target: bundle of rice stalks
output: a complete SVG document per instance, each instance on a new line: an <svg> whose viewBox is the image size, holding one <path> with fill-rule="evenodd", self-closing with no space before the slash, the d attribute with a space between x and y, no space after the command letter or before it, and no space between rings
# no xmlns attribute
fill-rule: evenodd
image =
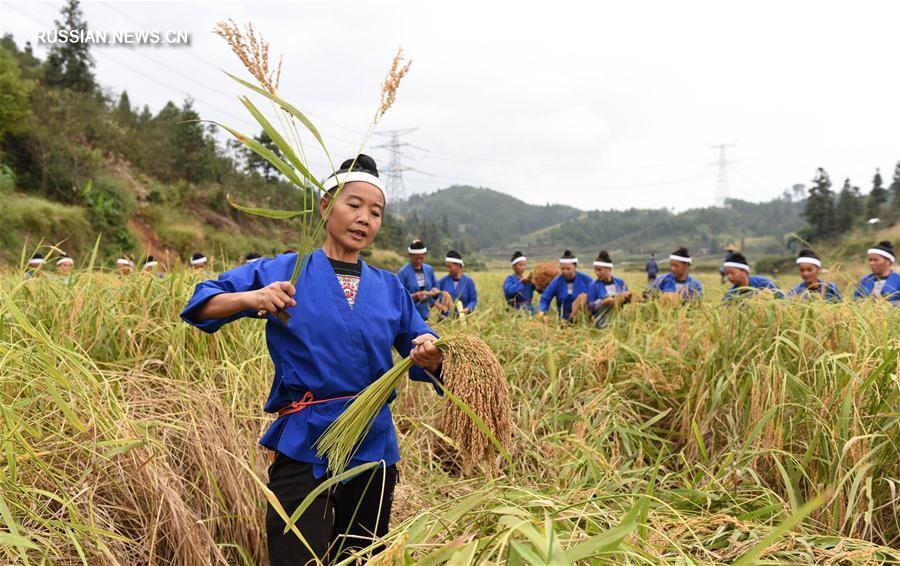
<svg viewBox="0 0 900 566"><path fill-rule="evenodd" d="M440 312L444 314L448 314L452 309L454 305L452 295L447 291L440 291L439 297L435 302L435 306Z"/></svg>
<svg viewBox="0 0 900 566"><path fill-rule="evenodd" d="M570 321L575 322L581 320L585 320L590 318L590 312L587 306L587 293L581 293L574 299L571 312L569 318Z"/></svg>
<svg viewBox="0 0 900 566"><path fill-rule="evenodd" d="M551 263L543 263L536 266L529 277L538 292L543 292L550 283L560 272L558 265Z"/></svg>
<svg viewBox="0 0 900 566"><path fill-rule="evenodd" d="M485 342L476 336L462 334L456 336L447 343L442 369L444 387L458 398L483 421L502 445L509 445L512 438L513 424L510 392L503 367ZM463 463L464 472L471 472L473 464L485 463L491 471L495 471L498 463L491 440L461 406L455 403L446 403L444 407L441 424L444 433L455 440L464 458Z"/></svg>
<svg viewBox="0 0 900 566"><path fill-rule="evenodd" d="M511 462L504 445L509 443L513 428L510 393L503 368L487 344L476 336L460 334L434 342L445 353L440 386L449 402L444 411L443 422L444 432L455 441L466 460L464 468L471 471L475 466L491 470L498 468L494 448ZM350 405L316 442L318 456L327 458L329 471L334 475L342 473L351 461L360 441L367 435L377 415L411 367L411 359L407 357L362 391Z"/></svg>

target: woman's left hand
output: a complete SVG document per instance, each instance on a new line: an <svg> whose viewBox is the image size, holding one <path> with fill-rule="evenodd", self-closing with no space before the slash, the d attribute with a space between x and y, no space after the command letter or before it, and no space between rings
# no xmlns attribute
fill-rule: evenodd
<svg viewBox="0 0 900 566"><path fill-rule="evenodd" d="M427 370L433 374L437 371L443 359L443 352L433 344L437 339L433 334L423 334L413 339L411 343L415 346L410 353L410 357L414 364Z"/></svg>

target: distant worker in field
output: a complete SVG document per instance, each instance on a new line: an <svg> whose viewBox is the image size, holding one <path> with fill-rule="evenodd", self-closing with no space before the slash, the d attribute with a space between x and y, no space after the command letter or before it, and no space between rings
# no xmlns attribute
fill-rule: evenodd
<svg viewBox="0 0 900 566"><path fill-rule="evenodd" d="M655 254L651 253L647 261L645 266L645 270L647 274L649 284L656 280L659 272L659 267L657 262L655 258Z"/></svg>
<svg viewBox="0 0 900 566"><path fill-rule="evenodd" d="M783 292L769 279L762 276L750 275L750 265L746 258L740 252L734 252L724 264L726 278L733 284L723 297L722 302L727 302L742 297L752 296L764 291L769 292L777 298L784 298Z"/></svg>
<svg viewBox="0 0 900 566"><path fill-rule="evenodd" d="M250 252L245 255L244 264L251 264L261 259L263 257L259 253L255 252Z"/></svg>
<svg viewBox="0 0 900 566"><path fill-rule="evenodd" d="M434 298L439 292L437 280L432 267L425 263L427 248L423 240L417 239L411 242L407 249L410 261L400 269L397 274L404 287L411 296L417 310L424 320L428 320L430 308L434 303Z"/></svg>
<svg viewBox="0 0 900 566"><path fill-rule="evenodd" d="M525 272L527 265L527 257L520 251L515 251L512 256L510 264L513 272L504 279L503 288L504 294L507 304L511 309L528 311L529 313L534 314L533 298L535 291L535 286Z"/></svg>
<svg viewBox="0 0 900 566"><path fill-rule="evenodd" d="M142 271L160 278L164 276L160 265L153 255L148 255L147 258L142 267Z"/></svg>
<svg viewBox="0 0 900 566"><path fill-rule="evenodd" d="M57 273L58 278L65 283L69 283L71 280L71 274L74 266L74 262L72 258L65 254L64 254L56 261Z"/></svg>
<svg viewBox="0 0 900 566"><path fill-rule="evenodd" d="M126 255L122 255L121 257L116 260L116 269L119 275L126 276L131 274L134 267L134 263L130 256Z"/></svg>
<svg viewBox="0 0 900 566"><path fill-rule="evenodd" d="M438 281L438 287L439 291L448 293L453 305L446 311L442 313L446 316L450 316L455 313L468 314L475 310L478 299L477 290L474 282L469 276L464 274L464 262L461 255L454 250L450 250L445 257L445 264L448 274Z"/></svg>
<svg viewBox="0 0 900 566"><path fill-rule="evenodd" d="M868 250L868 261L871 273L861 279L854 293L854 299L879 298L885 299L895 306L900 306L900 274L892 272L892 266L896 261L896 255L892 243L888 241L883 241Z"/></svg>
<svg viewBox="0 0 900 566"><path fill-rule="evenodd" d="M608 318L612 311L625 303L631 302L632 294L624 280L612 275L614 265L610 255L606 250L601 250L593 264L597 279L590 284L587 299L587 305L593 316L597 327L602 329L606 326Z"/></svg>
<svg viewBox="0 0 900 566"><path fill-rule="evenodd" d="M541 295L539 303L539 310L543 315L549 310L551 302L555 300L560 319L569 320L572 314L572 305L576 298L583 293L586 297L593 280L589 275L577 270L578 258L569 250L565 250L559 260L560 274L553 279Z"/></svg>
<svg viewBox="0 0 900 566"><path fill-rule="evenodd" d="M737 251L737 249L730 246L725 248L725 253L724 262L730 261L731 255ZM720 280L722 284L726 283L725 270L724 265L719 267Z"/></svg>
<svg viewBox="0 0 900 566"><path fill-rule="evenodd" d="M25 273L25 278L30 279L39 275L45 262L44 254L36 253L29 259Z"/></svg>
<svg viewBox="0 0 900 566"><path fill-rule="evenodd" d="M203 253L198 251L194 253L191 257L189 262L191 267L194 271L208 272L208 266L209 264L208 259Z"/></svg>
<svg viewBox="0 0 900 566"><path fill-rule="evenodd" d="M702 300L704 295L701 283L690 275L690 271L693 261L689 251L686 247L679 247L669 255L670 273L657 278L650 286L647 294L671 294L679 297L684 301Z"/></svg>
<svg viewBox="0 0 900 566"><path fill-rule="evenodd" d="M67 276L71 274L74 264L74 260L64 253L56 262L57 270L58 275Z"/></svg>
<svg viewBox="0 0 900 566"><path fill-rule="evenodd" d="M273 460L268 469L268 489L289 514L311 495L311 504L295 523L303 539L291 532L273 506L268 506L265 523L269 561L274 565L330 564L349 558L352 551L378 544L388 532L400 451L389 404L382 405L368 432L358 444L348 468L376 462L376 468L319 490L329 478L326 459L319 457L316 442L358 394L394 365L392 350L411 359L410 379L428 382L440 377L443 354L434 344L436 336L416 310L409 295L395 274L367 265L359 253L372 244L381 227L386 198L372 157L362 155L346 161L326 180L318 211L327 219L323 245L308 255L295 287L290 281L299 256L295 252L246 263L199 284L181 315L185 321L211 334L226 324L247 317L266 319L266 342L275 370L265 410L278 416L258 442L273 452Z"/></svg>
<svg viewBox="0 0 900 566"><path fill-rule="evenodd" d="M843 298L841 293L833 282L825 282L819 277L822 267L822 261L813 250L806 248L800 250L796 263L802 282L789 291L788 296L792 298L807 299L811 297L821 298L828 302L842 302Z"/></svg>

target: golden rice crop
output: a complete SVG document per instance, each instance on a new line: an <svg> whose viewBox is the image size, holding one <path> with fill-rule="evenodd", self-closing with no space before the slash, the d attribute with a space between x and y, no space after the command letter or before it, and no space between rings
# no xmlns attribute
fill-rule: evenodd
<svg viewBox="0 0 900 566"><path fill-rule="evenodd" d="M393 408L403 458L390 532L383 540L390 563L474 564L693 563L900 564L897 477L900 436L900 309L872 303L822 304L750 299L735 309L717 305L724 288L715 275L700 274L707 299L687 308L654 300L623 308L603 331L588 325L546 325L507 310L500 287L505 274L473 273L480 295L479 309L465 320L465 333L482 338L504 369L516 423L503 445L515 458L496 475L477 465L466 474L459 445L443 425L449 400L437 398L431 386L400 379ZM45 276L24 285L19 272L0 277L0 564L265 564L264 530L266 459L256 440L273 419L262 412L274 370L265 351L265 323L248 319L207 336L178 321L178 313L199 275L177 269L163 279L75 272L69 285ZM464 323L452 318L435 322L441 336L458 336ZM637 291L644 277L626 272L623 277Z"/></svg>
<svg viewBox="0 0 900 566"><path fill-rule="evenodd" d="M569 320L576 321L583 319L590 319L590 313L587 307L587 293L580 293L573 301Z"/></svg>

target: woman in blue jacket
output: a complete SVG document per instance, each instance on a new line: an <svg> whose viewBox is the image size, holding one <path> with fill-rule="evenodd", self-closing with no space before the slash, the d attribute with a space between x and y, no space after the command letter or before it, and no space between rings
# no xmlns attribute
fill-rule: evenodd
<svg viewBox="0 0 900 566"><path fill-rule="evenodd" d="M571 318L573 301L581 294L587 294L590 286L593 281L590 276L577 270L578 258L569 250L565 250L559 261L561 274L555 277L541 295L539 303L539 311L544 314L549 310L551 302L556 301L557 310L561 319L567 320Z"/></svg>
<svg viewBox="0 0 900 566"><path fill-rule="evenodd" d="M533 296L536 288L525 273L527 265L527 257L519 251L515 251L511 259L511 266L513 273L507 276L503 284L504 296L509 307L515 310L525 310L534 315Z"/></svg>
<svg viewBox="0 0 900 566"><path fill-rule="evenodd" d="M477 290L474 282L469 276L464 274L464 262L461 255L454 250L447 253L444 264L449 273L438 281L438 290L448 292L452 298L453 306L445 316L452 316L457 310L457 301L462 304L461 314L468 314L474 311L478 300Z"/></svg>
<svg viewBox="0 0 900 566"><path fill-rule="evenodd" d="M812 249L805 248L800 251L796 261L802 281L788 293L789 297L804 299L815 297L823 299L827 302L841 302L843 298L839 290L833 282L825 282L819 276L822 266L821 260Z"/></svg>
<svg viewBox="0 0 900 566"><path fill-rule="evenodd" d="M411 379L432 381L426 371L438 377L442 356L433 343L435 335L416 310L409 295L394 274L369 266L359 258L359 252L371 243L381 227L385 197L374 160L362 154L355 160L347 160L326 182L319 210L327 220L325 242L308 256L295 288L289 281L298 257L294 252L245 264L199 284L182 314L183 320L209 333L243 317L266 319L266 341L275 372L264 411L279 415L259 442L275 453L267 484L289 515L325 479L327 462L318 456L314 444L349 404L351 399L393 366L392 349L411 357L415 366L410 372ZM266 519L267 542L271 564L304 564L313 559L331 561L347 554L349 546L364 547L387 532L399 450L390 410L386 404L361 442L350 466L379 461L382 465L320 494L296 523L313 552L292 532L284 533L285 523L270 505ZM283 311L291 315L286 325L275 316Z"/></svg>
<svg viewBox="0 0 900 566"><path fill-rule="evenodd" d="M893 246L890 241L883 241L868 250L868 261L871 273L861 279L854 294L854 299L883 298L895 306L900 306L900 275L892 271L892 265L897 261Z"/></svg>
<svg viewBox="0 0 900 566"><path fill-rule="evenodd" d="M438 292L436 278L432 267L424 262L428 250L422 240L415 239L408 248L410 260L397 274L402 284L410 294L419 313L426 322L429 316L429 310L434 301L434 297Z"/></svg>

